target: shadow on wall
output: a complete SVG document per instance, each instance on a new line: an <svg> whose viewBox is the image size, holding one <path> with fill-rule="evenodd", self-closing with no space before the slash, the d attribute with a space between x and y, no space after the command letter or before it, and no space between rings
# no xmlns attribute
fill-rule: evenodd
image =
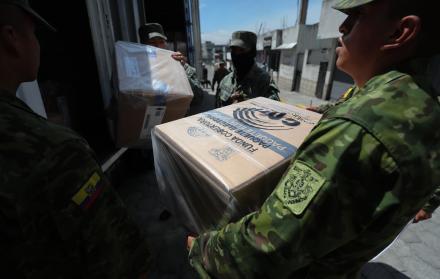
<svg viewBox="0 0 440 279"><path fill-rule="evenodd" d="M408 277L392 267L388 265L383 263L379 263L371 262L372 263L367 263L362 269L359 278L362 279L378 279L376 278L385 279L410 279L410 277Z"/></svg>

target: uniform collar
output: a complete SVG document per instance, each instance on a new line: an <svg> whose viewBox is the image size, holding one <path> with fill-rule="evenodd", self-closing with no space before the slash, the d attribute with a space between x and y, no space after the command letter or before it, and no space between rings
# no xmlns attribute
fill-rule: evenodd
<svg viewBox="0 0 440 279"><path fill-rule="evenodd" d="M32 111L32 109L26 104L21 100L14 95L9 92L9 91L2 89L0 89L0 103L8 104L9 105L15 107L19 109L40 117L39 115Z"/></svg>
<svg viewBox="0 0 440 279"><path fill-rule="evenodd" d="M355 91L370 91L375 89L380 86L382 86L391 82L405 75L405 74L395 70L393 70L386 73L379 75L375 76L368 81L366 82L364 86L360 88L356 87Z"/></svg>

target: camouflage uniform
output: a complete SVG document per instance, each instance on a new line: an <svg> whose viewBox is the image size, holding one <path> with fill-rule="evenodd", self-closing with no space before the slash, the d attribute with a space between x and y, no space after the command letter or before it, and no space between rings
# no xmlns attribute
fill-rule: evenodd
<svg viewBox="0 0 440 279"><path fill-rule="evenodd" d="M125 208L114 189L110 186L95 159L92 151L85 141L69 129L50 123L36 114L24 103L10 94L0 90L0 243L1 250L0 263L0 278L136 278L149 268L149 255L146 245L137 228L129 219Z"/></svg>
<svg viewBox="0 0 440 279"><path fill-rule="evenodd" d="M239 82L234 71L225 76L222 80L217 90L217 98L218 106L223 106L231 104L230 96L234 93L240 93L242 102L244 100L259 97L264 97L279 101L279 90L275 83L266 71L265 71L254 64L250 71L243 80Z"/></svg>
<svg viewBox="0 0 440 279"><path fill-rule="evenodd" d="M433 213L440 205L440 187L438 187L428 202L424 205L423 210L429 213Z"/></svg>
<svg viewBox="0 0 440 279"><path fill-rule="evenodd" d="M350 87L336 102L332 103L329 103L321 105L312 110L316 112L322 114L324 113L331 108L342 103L353 96L354 93L356 92L355 87Z"/></svg>
<svg viewBox="0 0 440 279"><path fill-rule="evenodd" d="M188 64L187 63L183 66L184 68L189 82L194 95L194 98L192 102L192 105L202 102L204 94L204 91L202 85L197 76L196 69Z"/></svg>
<svg viewBox="0 0 440 279"><path fill-rule="evenodd" d="M258 212L251 213L236 223L230 224L219 230L203 234L194 241L189 256L191 263L203 278L354 278L361 266L387 246L413 217L433 193L436 185L440 185L440 107L437 100L438 92L433 92L423 79L425 72L412 76L396 71L391 71L371 79L349 99L327 112L296 153L291 165L276 188Z"/></svg>
<svg viewBox="0 0 440 279"><path fill-rule="evenodd" d="M315 109L314 110L314 111L322 114L326 112L330 109L345 102L346 101L356 94L356 93L360 91L354 86L347 90L341 97L338 101L334 103L326 104L320 106ZM434 193L430 200L426 203L422 209L427 212L432 213L440 206L440 187L438 187L438 188Z"/></svg>

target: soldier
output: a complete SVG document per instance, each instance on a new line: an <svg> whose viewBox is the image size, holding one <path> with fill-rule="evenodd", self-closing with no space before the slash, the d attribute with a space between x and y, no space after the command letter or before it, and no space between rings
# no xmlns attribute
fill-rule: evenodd
<svg viewBox="0 0 440 279"><path fill-rule="evenodd" d="M296 153L290 166L273 192L259 210L216 231L204 233L195 239L189 237L190 261L203 278L343 278L355 278L362 266L386 247L425 204L440 182L440 106L438 100L440 92L433 87L432 57L440 51L437 35L437 1L392 0L339 0L335 8L349 15L339 28L342 34L338 51L337 66L354 78L356 86L351 98L327 111Z"/></svg>
<svg viewBox="0 0 440 279"><path fill-rule="evenodd" d="M162 26L158 23L147 23L139 28L138 33L142 44L150 45L158 48L167 49L167 38L164 31ZM190 66L187 62L187 58L180 52L177 52L171 55L175 60L180 62L184 68L190 84L192 90L194 94L194 98L192 104L196 104L200 103L203 99L204 93L203 88L201 83L197 77L196 69Z"/></svg>
<svg viewBox="0 0 440 279"><path fill-rule="evenodd" d="M224 77L230 73L226 68L226 62L222 60L222 61L219 62L219 68L215 71L212 83L211 89L214 91L214 89L217 82L218 85L219 86ZM218 87L217 88L218 90Z"/></svg>
<svg viewBox="0 0 440 279"><path fill-rule="evenodd" d="M216 97L216 106L219 107L257 97L264 97L279 101L279 90L272 79L269 74L257 66L255 62L256 52L256 42L257 38L255 33L246 31L237 31L232 34L232 38L230 46L233 67L233 71L223 78L217 90Z"/></svg>
<svg viewBox="0 0 440 279"><path fill-rule="evenodd" d="M0 0L0 248L0 278L141 278L149 267L149 256L145 241L136 226L132 223L122 202L103 174L92 151L85 140L69 129L50 123L35 113L24 103L14 95L20 83L35 80L39 69L40 49L35 33L36 24L50 26L29 5L27 0Z"/></svg>

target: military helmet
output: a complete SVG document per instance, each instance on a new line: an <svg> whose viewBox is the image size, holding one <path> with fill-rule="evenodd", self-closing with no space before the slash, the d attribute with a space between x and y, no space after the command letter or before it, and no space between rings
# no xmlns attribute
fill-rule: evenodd
<svg viewBox="0 0 440 279"><path fill-rule="evenodd" d="M342 11L347 10L361 6L375 1L377 0L339 0L333 7L334 9Z"/></svg>
<svg viewBox="0 0 440 279"><path fill-rule="evenodd" d="M146 24L145 24L139 28L139 36L141 40L148 40L157 37L167 40L164 30L161 24L157 23L148 23Z"/></svg>
<svg viewBox="0 0 440 279"><path fill-rule="evenodd" d="M257 37L255 33L248 31L237 31L232 34L232 39L230 45L232 47L239 47L249 49L255 49L256 47Z"/></svg>
<svg viewBox="0 0 440 279"><path fill-rule="evenodd" d="M22 9L35 19L37 23L38 23L44 26L53 31L57 30L52 26L36 12L32 9L30 5L28 0L0 0L0 4L4 4L13 5L18 7Z"/></svg>

